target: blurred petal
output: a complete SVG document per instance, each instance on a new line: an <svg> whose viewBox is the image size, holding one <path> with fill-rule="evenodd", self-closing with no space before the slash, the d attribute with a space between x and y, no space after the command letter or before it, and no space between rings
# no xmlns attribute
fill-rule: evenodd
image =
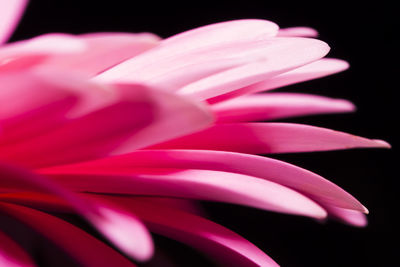
<svg viewBox="0 0 400 267"><path fill-rule="evenodd" d="M347 62L343 60L330 58L323 58L318 60L276 76L270 78L248 86L243 87L237 90L231 92L224 95L219 96L209 100L207 100L211 103L221 102L221 101L232 98L247 94L270 90L294 84L302 82L319 78L337 73L345 70L350 66Z"/></svg>
<svg viewBox="0 0 400 267"><path fill-rule="evenodd" d="M219 124L202 131L176 139L151 147L153 149L187 149L220 150L255 154L305 152L333 150L357 148L388 148L391 146L384 141L364 138L346 133L324 128L306 125L290 123L229 123L225 124Z"/></svg>
<svg viewBox="0 0 400 267"><path fill-rule="evenodd" d="M42 171L59 183L75 191L116 194L144 195L174 197L213 201L225 202L249 206L272 211L318 218L323 218L327 215L324 209L304 195L279 184L247 175L217 171L184 169L180 170L170 169L152 169L126 170L120 169L113 171L97 171L93 169L89 171L64 173L49 173L49 171Z"/></svg>
<svg viewBox="0 0 400 267"><path fill-rule="evenodd" d="M36 266L32 260L26 252L16 243L6 235L0 231L0 266L15 267L32 267Z"/></svg>
<svg viewBox="0 0 400 267"><path fill-rule="evenodd" d="M330 217L331 217L336 220L349 225L357 227L363 227L367 226L368 222L365 214L362 213L358 211L346 209L338 207L332 206L325 206L325 207L329 212Z"/></svg>
<svg viewBox="0 0 400 267"><path fill-rule="evenodd" d="M286 118L291 117L318 114L347 112L354 111L355 107L351 102L341 99L335 99L314 95L291 93L270 93L268 94L257 94L244 96L218 103L212 106L212 110L216 115L218 123L235 122L258 121Z"/></svg>
<svg viewBox="0 0 400 267"><path fill-rule="evenodd" d="M16 27L29 0L0 0L0 45L6 41L7 41L10 36Z"/></svg>
<svg viewBox="0 0 400 267"><path fill-rule="evenodd" d="M107 158L89 162L62 166L57 166L37 171L44 174L80 174L101 173L112 174L134 172L139 172L144 168L153 168L192 169L211 170L236 173L252 176L268 180L291 188L308 196L319 203L366 212L364 206L351 195L333 183L314 173L291 164L278 160L260 156L221 151L195 150L143 150L124 155Z"/></svg>
<svg viewBox="0 0 400 267"><path fill-rule="evenodd" d="M7 213L28 225L53 242L66 252L85 266L89 267L94 266L104 267L111 266L132 267L136 266L126 258L91 235L67 222L45 213L29 208L12 204L0 203L0 210Z"/></svg>
<svg viewBox="0 0 400 267"><path fill-rule="evenodd" d="M291 27L289 28L285 28L279 29L278 35L276 36L283 37L316 37L318 36L318 32L314 29L309 27Z"/></svg>
<svg viewBox="0 0 400 267"><path fill-rule="evenodd" d="M105 197L137 214L153 232L176 240L191 246L199 250L208 254L217 260L222 262L223 266L278 266L274 261L258 248L237 234L217 224L200 217L181 211L174 209L169 206L157 204L153 202L149 202L144 198L139 198Z"/></svg>
<svg viewBox="0 0 400 267"><path fill-rule="evenodd" d="M273 36L277 33L278 29L277 25L269 21L252 19L254 20L239 20L214 24L191 30L171 37L161 42L158 47L122 63L99 75L97 79L107 82L136 82L145 80L151 81L154 76L160 75L160 72L172 72L168 70L175 67L177 58L181 58L185 55L194 54L199 51L206 51L216 46L225 45L230 43L255 41ZM166 65L170 69L159 68Z"/></svg>
<svg viewBox="0 0 400 267"><path fill-rule="evenodd" d="M68 203L78 213L91 223L97 230L126 254L138 260L146 260L150 258L153 252L153 246L150 235L140 221L132 215L100 202L93 203L81 198L71 192L67 191L43 177L9 166L1 164L0 169L2 176L0 179L1 190L4 192L12 192L24 190L35 192L39 192L48 193L59 197Z"/></svg>

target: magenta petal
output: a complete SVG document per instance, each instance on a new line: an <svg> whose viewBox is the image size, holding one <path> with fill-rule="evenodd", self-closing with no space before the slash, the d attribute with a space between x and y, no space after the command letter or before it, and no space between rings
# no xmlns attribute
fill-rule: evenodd
<svg viewBox="0 0 400 267"><path fill-rule="evenodd" d="M320 96L294 93L270 93L268 94L256 94L239 97L212 105L212 110L216 115L217 121L222 123L231 122L259 121L277 119L298 116L317 114L333 113L354 111L355 107L351 102L341 99L334 99Z"/></svg>
<svg viewBox="0 0 400 267"><path fill-rule="evenodd" d="M32 267L36 266L32 260L26 252L16 243L6 235L0 231L0 266L13 267Z"/></svg>
<svg viewBox="0 0 400 267"><path fill-rule="evenodd" d="M189 55L201 51L205 51L216 46L232 43L253 41L274 36L278 30L278 26L271 22L263 20L237 20L235 21L223 22L202 27L185 32L169 38L161 42L159 46L149 51L122 63L101 74L97 79L109 82L132 82L143 81L143 78L147 76L147 80L152 80L155 74L160 68L159 64L163 62L168 62L169 68L174 67L176 58L182 58L182 55ZM157 62L156 66L153 62Z"/></svg>
<svg viewBox="0 0 400 267"><path fill-rule="evenodd" d="M7 41L17 25L28 2L28 0L0 0L0 45L6 41Z"/></svg>
<svg viewBox="0 0 400 267"><path fill-rule="evenodd" d="M79 172L59 173L53 173L49 170L41 171L51 176L54 180L75 191L102 193L158 196L175 197L203 200L225 202L242 205L278 212L312 217L322 219L328 214L317 204L305 196L291 189L274 182L246 175L219 171L185 169L181 170L169 169L128 170L118 169L119 170L101 171L91 170Z"/></svg>
<svg viewBox="0 0 400 267"><path fill-rule="evenodd" d="M116 173L140 172L141 168L156 168L189 169L212 170L236 173L252 176L268 180L291 188L308 196L317 202L325 205L336 206L344 208L357 210L362 212L366 211L363 205L352 196L338 186L318 175L302 168L278 160L260 156L221 151L195 150L143 150L124 155L107 158L89 162L70 165L52 167L38 171L44 174L76 174L105 173L109 174Z"/></svg>
<svg viewBox="0 0 400 267"><path fill-rule="evenodd" d="M316 37L318 36L318 32L314 29L309 27L291 27L289 28L285 28L279 29L278 35L276 36L285 37Z"/></svg>
<svg viewBox="0 0 400 267"><path fill-rule="evenodd" d="M71 224L48 214L29 208L12 204L0 203L0 210L7 213L25 223L46 237L68 253L81 264L88 267L94 266L105 267L111 266L134 267L135 265L113 249L87 233Z"/></svg>
<svg viewBox="0 0 400 267"><path fill-rule="evenodd" d="M329 212L330 217L339 221L346 224L357 227L363 227L367 226L368 222L365 214L355 210L351 210L343 208L327 205L328 206L324 206Z"/></svg>
<svg viewBox="0 0 400 267"><path fill-rule="evenodd" d="M379 148L388 148L391 146L384 141L364 138L346 133L324 128L306 125L290 123L229 123L225 124L219 124L197 133L169 141L152 147L154 149L168 148L169 149L187 149L220 150L255 154L305 152L333 150L372 147Z"/></svg>
<svg viewBox="0 0 400 267"><path fill-rule="evenodd" d="M120 249L128 255L139 260L147 260L152 256L153 248L151 237L147 230L137 218L132 215L100 202L95 203L81 198L71 192L67 191L43 177L9 166L1 164L0 171L2 174L0 181L1 188L3 192L13 192L23 190L27 190L33 192L40 192L50 194L58 197L70 204L72 208L91 223L91 224Z"/></svg>
<svg viewBox="0 0 400 267"><path fill-rule="evenodd" d="M131 210L141 218L152 231L156 233L184 243L208 254L213 258L222 262L223 266L278 266L275 262L257 247L237 234L217 224L205 219L173 208L169 206L157 204L146 200L146 198L139 198L107 197L107 198L124 207Z"/></svg>
<svg viewBox="0 0 400 267"><path fill-rule="evenodd" d="M180 89L178 93L204 100L209 99L233 92L242 88L262 81L312 62L321 58L327 54L329 50L329 46L325 43L316 39L302 38L285 38L274 38L265 40L265 53L263 57L259 59L255 59L252 63L218 73L190 84Z"/></svg>

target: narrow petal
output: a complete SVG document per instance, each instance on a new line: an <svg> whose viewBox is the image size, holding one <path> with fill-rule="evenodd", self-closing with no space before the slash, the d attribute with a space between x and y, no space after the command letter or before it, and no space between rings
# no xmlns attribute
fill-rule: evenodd
<svg viewBox="0 0 400 267"><path fill-rule="evenodd" d="M306 125L290 123L229 123L225 124L219 124L197 133L176 139L151 147L154 149L187 149L220 150L255 154L276 153L283 153L304 152L334 150L357 148L388 148L391 146L384 141L364 138L346 133L324 128Z"/></svg>
<svg viewBox="0 0 400 267"><path fill-rule="evenodd" d="M88 75L90 77L95 75L113 66L122 62L158 45L159 41L159 37L149 33L134 34L126 33L93 33L70 37L85 42L86 46L85 50L81 52L68 55L59 54L50 57L40 66L46 68L50 67L53 68L66 69L70 71L77 72Z"/></svg>
<svg viewBox="0 0 400 267"><path fill-rule="evenodd" d="M274 38L269 40L265 48L269 52L265 52L263 59L254 61L253 63L227 70L205 78L181 88L178 93L191 96L203 100L210 99L227 94L239 89L262 81L312 62L321 58L327 54L329 50L329 46L325 43L316 39L302 38Z"/></svg>
<svg viewBox="0 0 400 267"><path fill-rule="evenodd" d="M268 180L291 188L308 196L319 203L327 205L357 210L362 212L366 211L363 205L348 193L336 185L320 176L312 172L288 163L274 159L260 156L221 151L195 150L143 150L124 155L107 158L89 162L62 166L57 166L37 171L40 173L47 174L78 174L103 173L112 174L132 172L139 172L143 168L157 168L190 169L211 170L238 173Z"/></svg>
<svg viewBox="0 0 400 267"><path fill-rule="evenodd" d="M268 94L256 94L239 97L212 105L212 111L216 114L217 122L224 123L231 122L261 121L278 119L290 117L318 114L349 112L355 110L355 106L349 101L341 99L335 99L314 95L291 93L270 93Z"/></svg>
<svg viewBox="0 0 400 267"><path fill-rule="evenodd" d="M178 34L163 41L158 47L122 63L99 75L97 79L108 82L136 82L146 76L149 81L156 73L158 68L160 69L158 65L167 62L172 68L175 64L169 64L175 62L177 58L187 55L199 50L207 51L209 48L223 44L239 42L254 41L273 36L277 33L278 29L277 25L271 22L263 20L256 20L240 20L218 23L202 27Z"/></svg>
<svg viewBox="0 0 400 267"><path fill-rule="evenodd" d="M0 203L0 210L9 214L24 223L28 225L46 237L68 253L81 264L88 267L95 266L104 267L111 266L132 267L136 266L134 264L113 249L87 233L71 224L48 214L29 208L12 204Z"/></svg>
<svg viewBox="0 0 400 267"><path fill-rule="evenodd" d="M0 231L0 266L15 267L33 267L37 265L33 261L25 251L16 243L10 238L6 235Z"/></svg>
<svg viewBox="0 0 400 267"><path fill-rule="evenodd" d="M34 192L40 192L50 194L58 197L70 204L72 208L87 220L101 233L109 240L125 253L134 258L143 261L149 259L153 252L153 246L150 235L146 229L138 219L133 215L100 202L95 203L81 198L71 192L65 190L61 187L45 178L4 164L0 164L0 173L2 173L0 180L0 185L3 192L12 192L26 190Z"/></svg>
<svg viewBox="0 0 400 267"><path fill-rule="evenodd" d="M318 36L318 32L314 29L309 27L291 27L289 28L285 28L279 29L278 35L276 36L283 37L316 37Z"/></svg>
<svg viewBox="0 0 400 267"><path fill-rule="evenodd" d="M0 45L6 41L7 41L10 36L16 27L29 0L12 0L14 1L6 0L0 0Z"/></svg>
<svg viewBox="0 0 400 267"><path fill-rule="evenodd" d="M350 66L347 62L343 60L330 58L323 58L318 60L276 76L264 80L257 83L246 86L221 96L208 100L209 102L214 103L219 102L242 95L265 91L274 89L298 83L323 77L337 73L345 70Z"/></svg>
<svg viewBox="0 0 400 267"><path fill-rule="evenodd" d="M237 234L217 224L205 219L173 208L169 206L163 205L146 200L146 198L139 198L105 197L137 214L153 232L176 240L186 244L210 255L213 259L217 259L225 266L278 266L274 261L258 248Z"/></svg>
<svg viewBox="0 0 400 267"><path fill-rule="evenodd" d="M367 226L368 222L365 214L355 210L351 210L343 208L327 205L329 206L325 206L325 207L329 212L330 217L340 222L345 223L352 226L359 227L363 227Z"/></svg>
<svg viewBox="0 0 400 267"><path fill-rule="evenodd" d="M282 185L262 179L246 175L219 171L182 169L184 170L166 169L149 169L147 170L134 170L121 173L116 173L110 170L110 173L93 171L82 174L48 174L57 182L75 191L86 192L139 195L144 195L174 197L213 201L225 202L253 207L272 211L318 218L324 218L327 214L318 204L301 194Z"/></svg>

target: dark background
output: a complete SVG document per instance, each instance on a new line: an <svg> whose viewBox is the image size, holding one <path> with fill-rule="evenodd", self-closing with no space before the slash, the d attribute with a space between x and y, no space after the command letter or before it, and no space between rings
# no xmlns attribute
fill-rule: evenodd
<svg viewBox="0 0 400 267"><path fill-rule="evenodd" d="M284 1L280 7L270 5L268 1L250 1L209 3L198 1L178 5L172 2L140 4L135 1L96 1L54 1L31 1L26 13L12 40L18 40L49 32L81 33L103 31L153 32L164 37L192 28L219 21L244 18L260 18L274 21L282 27L297 26L310 26L319 30L321 38L333 48L328 56L341 58L350 62L351 68L347 71L337 75L284 88L285 91L299 91L349 99L357 105L358 111L353 114L317 116L289 120L342 130L366 137L384 139L392 144L392 150L374 149L280 155L276 157L309 169L333 181L357 197L370 211L368 228L355 228L332 221L322 224L306 218L278 214L225 204L205 203L205 207L213 220L237 232L257 245L283 266L396 266L395 258L398 246L394 236L396 231L397 195L397 153L398 141L395 127L398 123L398 102L394 92L398 89L397 79L399 75L397 34L399 27L394 7L381 2L370 6L324 5L295 7ZM173 241L156 236L159 251L153 261L143 266L208 266L212 263L191 249Z"/></svg>

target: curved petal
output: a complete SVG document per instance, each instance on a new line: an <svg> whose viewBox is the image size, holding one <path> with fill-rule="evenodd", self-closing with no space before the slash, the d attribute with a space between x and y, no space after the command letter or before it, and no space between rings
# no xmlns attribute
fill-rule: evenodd
<svg viewBox="0 0 400 267"><path fill-rule="evenodd" d="M200 217L163 205L146 200L146 198L136 198L110 197L106 196L107 199L115 202L115 204L122 205L124 208L129 209L140 217L153 232L176 240L189 245L212 256L215 259L221 261L224 266L278 266L274 261L258 248L237 234L217 224Z"/></svg>
<svg viewBox="0 0 400 267"><path fill-rule="evenodd" d="M87 34L70 37L83 41L86 45L86 49L81 52L68 55L59 54L49 57L41 67L46 68L53 68L66 69L73 72L78 72L81 74L85 74L90 77L95 75L111 67L137 55L158 45L159 41L159 37L149 33L132 34L128 33L94 33L90 34Z"/></svg>
<svg viewBox="0 0 400 267"><path fill-rule="evenodd" d="M9 0L0 0L0 45L6 41L7 41L17 25L28 2L28 0L15 0L11 1Z"/></svg>
<svg viewBox="0 0 400 267"><path fill-rule="evenodd" d="M0 203L0 210L7 213L28 225L43 235L56 244L62 249L68 253L74 258L78 260L80 264L87 267L94 266L104 267L111 266L132 267L136 266L134 264L110 247L90 235L84 231L62 220L48 214L29 208L13 204Z"/></svg>
<svg viewBox="0 0 400 267"><path fill-rule="evenodd" d="M2 175L0 182L2 192L12 192L24 190L36 192L40 192L55 195L70 204L72 208L86 219L101 233L120 249L128 255L139 260L146 260L150 258L153 252L153 246L150 235L146 229L138 219L132 215L122 210L119 210L106 204L99 202L94 203L78 197L74 193L66 191L61 187L42 177L4 164L0 164L0 172Z"/></svg>
<svg viewBox="0 0 400 267"><path fill-rule="evenodd" d="M285 37L316 37L318 36L318 32L314 29L309 27L291 27L289 28L285 28L279 29L278 35L276 36Z"/></svg>
<svg viewBox="0 0 400 267"><path fill-rule="evenodd" d="M287 38L281 37L266 40L265 49L265 53L262 59L255 60L251 63L221 72L192 83L178 90L178 93L204 100L208 99L213 102L216 102L216 96L220 102L221 95L228 94L239 89L262 81L312 62L321 58L327 54L329 50L329 46L325 43L316 39L302 38Z"/></svg>
<svg viewBox="0 0 400 267"><path fill-rule="evenodd" d="M325 206L324 206L329 212L330 217L343 223L345 223L352 226L359 227L363 227L367 226L368 222L365 214L355 210L351 210L343 208L327 205Z"/></svg>
<svg viewBox="0 0 400 267"><path fill-rule="evenodd" d="M176 197L203 200L225 202L253 207L272 211L318 218L324 218L327 214L318 204L301 194L293 190L279 184L247 175L219 171L182 169L184 170L166 169L156 169L151 168L143 170L129 170L121 173L100 171L92 170L82 174L78 173L58 174L49 174L54 180L75 191L116 194L144 195L157 196Z"/></svg>
<svg viewBox="0 0 400 267"><path fill-rule="evenodd" d="M256 94L239 97L212 105L212 111L214 112L219 123L234 122L258 121L278 119L290 117L316 114L337 113L354 111L355 107L351 102L341 99L336 99L314 95L291 93L269 93L267 94Z"/></svg>
<svg viewBox="0 0 400 267"><path fill-rule="evenodd" d="M222 151L194 150L143 150L124 155L107 158L89 162L62 166L57 166L45 169L38 170L39 173L51 175L56 174L78 174L103 173L112 174L134 172L139 172L144 168L158 168L191 169L212 170L237 173L256 177L268 180L288 187L300 192L308 196L319 203L326 205L334 206L366 212L365 207L351 195L333 183L312 172L288 163L274 159L260 156Z"/></svg>
<svg viewBox="0 0 400 267"><path fill-rule="evenodd" d="M270 90L286 86L293 84L315 79L330 75L346 70L350 66L347 62L343 60L330 58L323 58L318 60L276 76L270 78L248 86L243 87L239 89L223 95L213 98L215 99L207 100L212 103L220 102L225 100L247 94Z"/></svg>
<svg viewBox="0 0 400 267"><path fill-rule="evenodd" d="M278 27L274 23L263 20L237 20L235 21L223 22L202 27L178 34L167 39L161 42L159 46L149 51L122 63L99 75L96 79L108 82L134 82L145 80L151 81L153 76L158 74L157 71L166 72L171 72L160 67L160 66L175 67L175 63L177 58L195 53L200 50L205 51L213 47L225 44L258 40L273 36L277 33Z"/></svg>
<svg viewBox="0 0 400 267"><path fill-rule="evenodd" d="M324 128L300 124L288 123L227 123L225 124L219 124L197 133L176 139L151 147L151 149L189 149L218 150L238 152L255 154L305 152L333 150L357 148L388 148L391 146L384 141L369 139L345 133Z"/></svg>
<svg viewBox="0 0 400 267"><path fill-rule="evenodd" d="M33 261L25 251L16 243L6 235L0 231L0 266L15 267L33 267L37 265Z"/></svg>

